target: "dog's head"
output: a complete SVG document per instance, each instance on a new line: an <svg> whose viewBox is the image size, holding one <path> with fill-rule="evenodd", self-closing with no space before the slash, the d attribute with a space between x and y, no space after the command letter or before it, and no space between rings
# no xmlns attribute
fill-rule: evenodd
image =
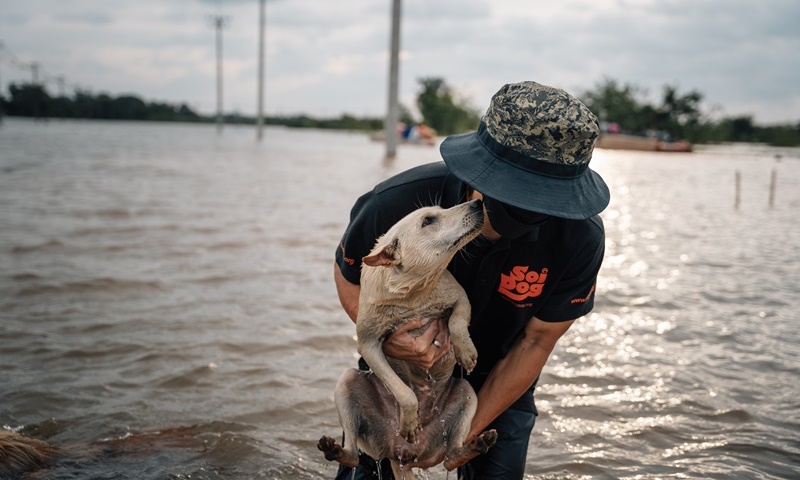
<svg viewBox="0 0 800 480"><path fill-rule="evenodd" d="M398 222L377 241L376 245L370 254L362 259L365 265L375 267L390 267L396 276L405 278L410 281L434 278L443 272L456 252L480 234L483 224L483 210L481 200L475 200L446 209L436 206L421 208L412 212Z"/></svg>

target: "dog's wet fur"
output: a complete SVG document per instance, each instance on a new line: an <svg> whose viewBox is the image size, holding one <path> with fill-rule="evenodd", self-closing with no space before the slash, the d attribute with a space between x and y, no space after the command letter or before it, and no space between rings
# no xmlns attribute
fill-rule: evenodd
<svg viewBox="0 0 800 480"><path fill-rule="evenodd" d="M40 469L48 466L61 456L61 451L45 441L27 437L12 431L0 429L0 478L12 478L24 472Z"/></svg>
<svg viewBox="0 0 800 480"><path fill-rule="evenodd" d="M436 206L420 208L403 218L378 240L370 254L363 258L360 294L356 327L359 352L372 370L347 369L341 376L335 389L335 401L344 434L344 447L328 436L323 436L317 445L326 458L354 468L359 462L358 449L375 459L390 458L395 478L413 478L411 467L428 468L443 462L447 471L457 468L476 456L487 451L496 441L497 433L490 429L464 445L477 405L477 396L468 382L452 376L456 362L469 372L477 363L477 352L469 336L470 306L465 291L447 270L448 263L460 249L480 234L484 221L482 201L476 200L445 209ZM448 325L452 349L429 370L384 355L382 345L387 336L400 325L412 319L448 318Z"/></svg>
<svg viewBox="0 0 800 480"><path fill-rule="evenodd" d="M44 440L33 438L15 431L0 428L0 479L29 478L28 474L41 470L54 466L63 460L87 459L101 459L124 454L139 454L151 452L162 452L166 449L184 449L194 451L201 451L207 448L196 427L174 427L165 429L131 433L118 438L109 438L82 445L54 445Z"/></svg>

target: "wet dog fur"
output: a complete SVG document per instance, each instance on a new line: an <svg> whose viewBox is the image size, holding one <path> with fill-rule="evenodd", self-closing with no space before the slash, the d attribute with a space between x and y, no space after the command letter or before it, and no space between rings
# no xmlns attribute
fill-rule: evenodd
<svg viewBox="0 0 800 480"><path fill-rule="evenodd" d="M45 441L27 437L12 431L0 429L0 478L13 478L22 473L43 468L51 464L61 456L61 450Z"/></svg>
<svg viewBox="0 0 800 480"><path fill-rule="evenodd" d="M477 405L477 395L465 380L451 377L456 362L469 372L477 363L477 352L469 336L470 304L463 289L446 269L456 252L478 236L483 224L483 209L480 199L448 208L427 207L416 210L401 220L379 239L370 254L363 258L359 304L356 326L359 352L372 370L347 369L341 376L335 389L335 403L344 432L345 446L341 446L331 437L323 436L317 445L329 459L351 467L358 465L358 448L375 459L390 458L395 478L413 478L410 467L428 468L443 462L447 470L454 469L487 450L496 442L495 430L486 431L464 446ZM429 370L385 356L382 349L383 340L399 325L416 318L447 318L452 349Z"/></svg>
<svg viewBox="0 0 800 480"><path fill-rule="evenodd" d="M196 427L173 427L159 430L130 433L118 438L109 438L82 445L54 445L44 440L36 439L14 431L0 428L0 479L30 478L26 474L51 467L63 460L88 459L98 459L124 454L139 454L149 452L162 452L166 449L183 449L202 452L207 446Z"/></svg>

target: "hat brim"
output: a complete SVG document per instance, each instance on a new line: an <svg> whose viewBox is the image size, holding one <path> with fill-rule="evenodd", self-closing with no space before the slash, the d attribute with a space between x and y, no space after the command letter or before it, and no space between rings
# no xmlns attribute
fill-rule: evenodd
<svg viewBox="0 0 800 480"><path fill-rule="evenodd" d="M608 206L610 199L610 194L607 186L599 174L588 168L580 175L570 178L559 178L554 176L540 175L507 162L490 151L480 141L475 132L465 134L449 136L440 144L440 152L450 171L460 179L481 193L505 203L521 208L567 219L586 219L598 214Z"/></svg>

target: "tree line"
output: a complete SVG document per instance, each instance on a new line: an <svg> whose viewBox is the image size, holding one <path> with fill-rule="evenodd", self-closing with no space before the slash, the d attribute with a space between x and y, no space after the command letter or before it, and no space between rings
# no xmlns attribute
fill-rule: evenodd
<svg viewBox="0 0 800 480"><path fill-rule="evenodd" d="M800 146L800 123L765 126L755 125L752 116L746 115L713 119L702 107L703 94L695 90L680 92L677 87L669 85L663 86L661 100L657 104L648 100L644 89L632 84L622 84L612 79L605 79L592 88L577 95L598 117L604 125L616 123L624 133L639 134L659 132L673 138L687 140L694 143L755 142L779 146ZM51 96L43 86L34 84L11 84L8 99L0 94L0 114L25 117L176 121L185 122L215 122L217 117L199 114L185 104L174 104L145 101L135 95L112 96L102 93L78 92L71 96ZM419 78L416 105L419 115L415 116L407 106L401 105L401 120L407 124L425 124L444 136L476 129L481 113L440 77ZM383 129L383 117L357 117L347 114L332 118L317 118L299 113L298 115L268 116L264 120L267 125L282 125L301 128L320 128L375 131ZM227 114L225 118L226 123L243 124L255 124L255 118L237 114Z"/></svg>
<svg viewBox="0 0 800 480"><path fill-rule="evenodd" d="M755 125L752 115L744 115L714 119L702 107L703 94L695 89L682 94L675 86L667 85L663 87L660 102L654 104L646 99L646 90L632 84L622 84L612 79L604 79L591 90L586 91L578 96L600 119L603 123L613 122L618 124L624 133L641 134L650 131L666 132L672 138L687 140L695 143L751 142L762 143L778 146L800 146L800 121L794 124L763 126Z"/></svg>
<svg viewBox="0 0 800 480"><path fill-rule="evenodd" d="M72 118L108 120L165 121L207 123L216 122L216 116L201 115L186 104L174 104L162 102L148 102L135 95L112 96L105 93L96 94L80 91L71 96L51 96L43 86L34 84L10 84L8 99L0 95L0 115L40 118ZM315 118L303 114L266 117L263 122L268 125L281 125L290 127L359 130L380 130L383 126L383 119L376 117L357 118L347 113L334 118ZM234 113L224 115L224 122L230 124L255 124L256 118Z"/></svg>

